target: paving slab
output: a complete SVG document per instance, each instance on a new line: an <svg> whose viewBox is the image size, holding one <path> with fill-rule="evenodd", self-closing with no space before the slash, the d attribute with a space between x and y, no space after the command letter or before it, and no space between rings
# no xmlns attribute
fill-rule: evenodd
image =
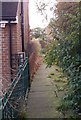
<svg viewBox="0 0 81 120"><path fill-rule="evenodd" d="M54 72L55 69L53 68L47 68L46 70L46 64L42 64L36 74L32 82L30 91L28 96L27 107L27 117L30 118L58 118L62 115L60 113L58 116L58 111L56 111L55 105L54 105L56 101L57 103L57 99L54 92L55 88L54 88L55 86L51 84L51 79L48 78L48 74L49 76L50 72Z"/></svg>

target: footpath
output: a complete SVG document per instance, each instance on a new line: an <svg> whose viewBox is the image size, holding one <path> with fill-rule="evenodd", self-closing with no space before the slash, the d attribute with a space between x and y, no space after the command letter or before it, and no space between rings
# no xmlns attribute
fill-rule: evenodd
<svg viewBox="0 0 81 120"><path fill-rule="evenodd" d="M51 74L49 73L53 73L56 74L57 77L58 75L59 74L57 69L55 67L47 68L46 69L46 65L44 62L40 67L35 76L32 82L30 91L28 96L27 107L27 118L59 118L63 117L62 114L57 111L56 108L58 104L60 99L63 95L64 94L62 90L62 92L58 92L56 85L56 84L52 78L48 76Z"/></svg>

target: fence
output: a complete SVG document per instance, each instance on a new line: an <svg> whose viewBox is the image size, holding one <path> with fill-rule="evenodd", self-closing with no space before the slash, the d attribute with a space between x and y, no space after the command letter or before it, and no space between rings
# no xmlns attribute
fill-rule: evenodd
<svg viewBox="0 0 81 120"><path fill-rule="evenodd" d="M2 110L1 108L2 115L2 119L6 118L11 119L11 118L15 118L19 117L19 112L21 101L22 100L26 99L25 98L25 96L28 91L30 83L28 72L29 68L28 64L28 60L26 57L24 64L25 65L20 65L19 68L18 72L9 89L5 94L1 102L2 102L1 106Z"/></svg>

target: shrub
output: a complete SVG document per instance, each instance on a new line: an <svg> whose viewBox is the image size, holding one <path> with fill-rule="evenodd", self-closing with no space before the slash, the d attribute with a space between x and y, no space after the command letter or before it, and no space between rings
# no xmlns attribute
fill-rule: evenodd
<svg viewBox="0 0 81 120"><path fill-rule="evenodd" d="M38 39L33 38L30 42L30 53L33 52L38 55L40 53L41 49L41 44L40 44Z"/></svg>
<svg viewBox="0 0 81 120"><path fill-rule="evenodd" d="M74 6L76 5L72 6L74 5L69 6L72 11L70 11L67 9L66 8L68 7L65 2L65 5L67 6L60 6L65 8L64 9L60 9L63 11L59 11L61 12L61 16L57 19L60 20L60 23L58 23L59 25L56 24L56 28L60 34L60 38L55 40L55 37L54 40L46 49L45 60L48 66L55 64L59 65L62 69L65 74L66 72L68 79L68 91L64 97L63 103L60 108L61 108L60 110L62 111L64 107L64 110L69 109L69 108L73 110L76 114L77 116L80 111L81 113L81 30L80 32L81 26L80 17L81 17L80 13L81 11L78 5ZM65 105L65 103L68 103L68 105ZM60 13L57 15L59 16ZM68 4L70 5L69 2ZM63 27L62 25L63 23Z"/></svg>

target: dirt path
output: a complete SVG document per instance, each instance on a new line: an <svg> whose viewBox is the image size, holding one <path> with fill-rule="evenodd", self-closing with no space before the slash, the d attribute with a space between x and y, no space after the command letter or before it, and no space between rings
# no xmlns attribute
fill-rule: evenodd
<svg viewBox="0 0 81 120"><path fill-rule="evenodd" d="M32 83L30 92L29 93L27 105L27 117L30 118L59 118L64 116L56 110L57 105L58 106L60 98L63 96L64 92L64 85L66 84L65 77L64 79L60 71L60 69L56 66L54 66L50 68L46 68L46 64L43 63L40 67L35 76Z"/></svg>

